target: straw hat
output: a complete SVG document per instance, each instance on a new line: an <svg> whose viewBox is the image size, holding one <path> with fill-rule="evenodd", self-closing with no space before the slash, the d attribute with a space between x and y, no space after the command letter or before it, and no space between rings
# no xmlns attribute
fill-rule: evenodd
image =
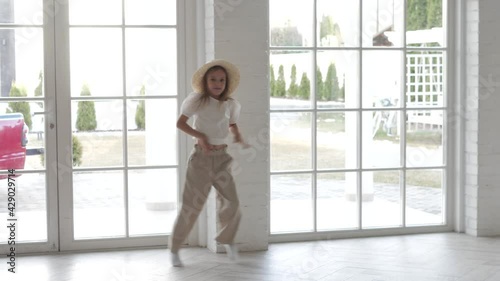
<svg viewBox="0 0 500 281"><path fill-rule="evenodd" d="M217 59L206 63L202 66L193 74L192 79L192 86L194 91L198 93L203 93L203 78L205 74L211 67L216 66L221 66L226 70L229 82L228 95L232 95L232 94L236 89L239 85L240 77L239 69L233 64L225 60L221 59Z"/></svg>

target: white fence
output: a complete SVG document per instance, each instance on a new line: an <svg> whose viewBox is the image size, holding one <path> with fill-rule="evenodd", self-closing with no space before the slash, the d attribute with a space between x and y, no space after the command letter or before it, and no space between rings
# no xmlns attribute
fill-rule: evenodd
<svg viewBox="0 0 500 281"><path fill-rule="evenodd" d="M443 56L442 52L420 52L418 53L408 53L406 57L406 73L407 77L406 86L406 90L407 108L436 107L443 107L443 85L444 73ZM424 129L429 130L442 128L443 122L443 110L408 110L408 130Z"/></svg>

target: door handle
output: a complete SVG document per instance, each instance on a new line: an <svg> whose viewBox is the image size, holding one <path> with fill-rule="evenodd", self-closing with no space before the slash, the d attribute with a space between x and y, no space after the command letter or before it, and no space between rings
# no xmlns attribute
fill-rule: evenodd
<svg viewBox="0 0 500 281"><path fill-rule="evenodd" d="M44 111L39 112L41 111L37 112L33 112L32 114L33 116L38 115L45 115L50 112ZM54 123L49 123L49 128L52 129L55 127Z"/></svg>

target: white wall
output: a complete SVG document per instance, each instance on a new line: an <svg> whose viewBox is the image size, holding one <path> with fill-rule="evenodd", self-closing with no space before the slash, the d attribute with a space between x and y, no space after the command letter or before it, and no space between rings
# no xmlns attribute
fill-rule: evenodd
<svg viewBox="0 0 500 281"><path fill-rule="evenodd" d="M484 236L493 236L500 235L500 172L500 148L499 144L500 136L500 129L497 122L500 117L500 98L499 94L500 78L500 37L498 37L498 27L500 20L498 13L500 2L493 0L466 0L466 47L467 51L466 64L467 74L466 72L467 87L465 105L466 109L465 142L465 167L466 172L465 183L465 200L466 232L471 235Z"/></svg>
<svg viewBox="0 0 500 281"><path fill-rule="evenodd" d="M268 0L211 0L206 2L205 9L205 55L207 60L216 58L229 60L239 67L241 74L240 84L234 96L242 105L240 119L238 123L244 137L253 147L246 150L241 150L234 146L230 151L234 159L233 175L236 181L242 213L242 221L235 241L243 251L248 250L260 250L267 249L269 236L269 139L268 135L269 125L268 68L269 64L268 49ZM213 192L207 204L207 248L218 251L213 239L216 233L215 212L216 201Z"/></svg>

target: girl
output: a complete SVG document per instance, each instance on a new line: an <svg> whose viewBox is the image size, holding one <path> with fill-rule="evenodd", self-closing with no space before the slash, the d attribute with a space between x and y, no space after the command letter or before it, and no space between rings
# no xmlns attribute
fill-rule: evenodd
<svg viewBox="0 0 500 281"><path fill-rule="evenodd" d="M192 84L194 91L184 101L181 107L181 114L177 122L177 128L196 139L196 143L188 161L186 176L182 199L182 206L175 223L171 237L171 257L173 266L183 266L178 253L182 243L188 235L194 224L208 196L211 186L217 190L218 203L217 205L219 232L215 240L225 246L229 257L233 259L237 258L238 250L234 243L234 238L241 218L239 203L233 178L231 172L232 157L226 152L227 146L225 139L231 131L234 141L247 147L242 138L237 123L240 111L240 104L231 97L239 83L240 76L238 68L230 62L223 60L213 60L200 67L194 74L192 78ZM194 117L192 128L187 122L190 117Z"/></svg>

